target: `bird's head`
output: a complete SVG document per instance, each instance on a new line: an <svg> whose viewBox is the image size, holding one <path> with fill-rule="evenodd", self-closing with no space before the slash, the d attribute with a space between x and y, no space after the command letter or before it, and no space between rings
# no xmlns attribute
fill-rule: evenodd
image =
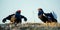
<svg viewBox="0 0 60 30"><path fill-rule="evenodd" d="M21 10L18 10L15 12L21 14Z"/></svg>
<svg viewBox="0 0 60 30"><path fill-rule="evenodd" d="M44 12L42 8L38 8L38 14L39 16L44 14Z"/></svg>
<svg viewBox="0 0 60 30"><path fill-rule="evenodd" d="M42 11L42 8L38 8L38 11Z"/></svg>

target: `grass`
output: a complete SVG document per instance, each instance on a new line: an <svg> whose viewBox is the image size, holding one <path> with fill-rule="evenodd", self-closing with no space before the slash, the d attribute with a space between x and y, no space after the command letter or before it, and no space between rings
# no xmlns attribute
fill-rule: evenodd
<svg viewBox="0 0 60 30"><path fill-rule="evenodd" d="M11 25L11 27L9 29L12 30L60 30L60 24L58 23L27 23L23 24L19 24L18 26ZM6 30L9 28L6 26L8 25L6 25L4 29ZM5 28L6 28L7 29L5 29Z"/></svg>

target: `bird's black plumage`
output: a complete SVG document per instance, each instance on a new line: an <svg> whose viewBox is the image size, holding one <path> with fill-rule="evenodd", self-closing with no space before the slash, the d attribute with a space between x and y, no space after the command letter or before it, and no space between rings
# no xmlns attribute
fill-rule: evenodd
<svg viewBox="0 0 60 30"><path fill-rule="evenodd" d="M27 18L25 16L21 15L21 10L18 10L18 12L17 10L15 14L12 14L3 19L2 22L5 23L7 21L5 20L10 20L10 22L17 23L21 23L22 22L22 18L25 20L23 21L27 21Z"/></svg>
<svg viewBox="0 0 60 30"><path fill-rule="evenodd" d="M49 23L53 22L57 22L57 21L52 14L53 13L44 13L42 9L40 9L42 8L38 9L38 18L41 19L44 23L49 22Z"/></svg>
<svg viewBox="0 0 60 30"><path fill-rule="evenodd" d="M16 18L14 23L19 23L20 22L21 23L22 22L22 18L24 18L24 21L27 21L27 18L22 15L19 16L22 17L18 19ZM15 15L16 14L12 14L8 16L1 21L4 23L6 22L6 20L10 20L11 22L11 17Z"/></svg>

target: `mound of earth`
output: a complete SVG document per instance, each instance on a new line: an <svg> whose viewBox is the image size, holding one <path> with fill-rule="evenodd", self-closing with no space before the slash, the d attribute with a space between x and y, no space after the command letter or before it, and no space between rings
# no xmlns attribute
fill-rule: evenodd
<svg viewBox="0 0 60 30"><path fill-rule="evenodd" d="M24 24L17 24L17 25L16 27L13 23L12 25L6 24L0 24L0 29L3 30L60 30L60 24L58 23L26 23Z"/></svg>

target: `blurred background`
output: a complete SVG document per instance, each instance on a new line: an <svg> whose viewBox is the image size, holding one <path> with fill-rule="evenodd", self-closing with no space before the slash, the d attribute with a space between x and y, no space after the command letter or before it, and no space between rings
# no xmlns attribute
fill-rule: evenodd
<svg viewBox="0 0 60 30"><path fill-rule="evenodd" d="M42 8L45 13L53 12L54 11L57 16L58 23L60 23L60 0L0 0L0 24L3 24L2 21L3 18L7 17L7 16L12 14L16 12L16 11L20 9L22 12L21 14L28 18L28 21L26 22L35 23L44 23L39 19L38 18L38 14L36 13L38 13L37 9L40 8ZM22 19L22 23L26 23L23 21ZM9 21L5 22L8 23L9 23Z"/></svg>

